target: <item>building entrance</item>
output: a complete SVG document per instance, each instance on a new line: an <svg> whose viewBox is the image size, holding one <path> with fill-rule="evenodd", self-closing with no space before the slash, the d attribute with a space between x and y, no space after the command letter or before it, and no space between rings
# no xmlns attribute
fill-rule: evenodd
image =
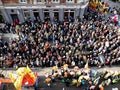
<svg viewBox="0 0 120 90"><path fill-rule="evenodd" d="M50 17L49 10L44 10L44 17L45 21L50 21Z"/></svg>
<svg viewBox="0 0 120 90"><path fill-rule="evenodd" d="M18 18L18 15L16 14L11 14L12 21L15 22L16 20L20 20Z"/></svg>
<svg viewBox="0 0 120 90"><path fill-rule="evenodd" d="M39 20L40 19L39 14L39 12L37 11L35 11L33 12L35 20Z"/></svg>
<svg viewBox="0 0 120 90"><path fill-rule="evenodd" d="M59 12L58 11L54 11L54 21L58 20L57 21L59 20Z"/></svg>

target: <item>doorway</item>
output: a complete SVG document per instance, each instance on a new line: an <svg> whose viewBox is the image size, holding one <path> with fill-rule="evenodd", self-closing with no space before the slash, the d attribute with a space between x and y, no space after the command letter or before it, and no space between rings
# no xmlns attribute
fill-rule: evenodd
<svg viewBox="0 0 120 90"><path fill-rule="evenodd" d="M20 20L18 18L18 15L16 14L11 14L12 21L15 22L16 20Z"/></svg>
<svg viewBox="0 0 120 90"><path fill-rule="evenodd" d="M49 10L44 10L44 20L46 21L50 21L50 17Z"/></svg>
<svg viewBox="0 0 120 90"><path fill-rule="evenodd" d="M33 12L35 20L39 20L40 19L39 14L39 12L37 11L35 11Z"/></svg>
<svg viewBox="0 0 120 90"><path fill-rule="evenodd" d="M54 11L54 21L58 21L59 19L59 12L58 11Z"/></svg>

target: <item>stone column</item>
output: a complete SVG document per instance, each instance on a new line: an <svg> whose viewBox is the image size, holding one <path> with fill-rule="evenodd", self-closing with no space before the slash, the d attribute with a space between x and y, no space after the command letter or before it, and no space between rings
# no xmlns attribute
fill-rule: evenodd
<svg viewBox="0 0 120 90"><path fill-rule="evenodd" d="M33 4L37 4L37 0L34 0L33 3Z"/></svg>
<svg viewBox="0 0 120 90"><path fill-rule="evenodd" d="M43 9L39 9L39 16L41 21L44 21L44 16Z"/></svg>
<svg viewBox="0 0 120 90"><path fill-rule="evenodd" d="M80 18L82 19L84 14L85 8L81 8L80 11Z"/></svg>
<svg viewBox="0 0 120 90"><path fill-rule="evenodd" d="M24 17L23 12L21 8L18 8L17 11L18 16L19 20L21 23L24 22Z"/></svg>
<svg viewBox="0 0 120 90"><path fill-rule="evenodd" d="M49 10L50 18L51 22L52 22L54 17L54 13L52 9Z"/></svg>
<svg viewBox="0 0 120 90"><path fill-rule="evenodd" d="M12 19L11 19L9 14L8 14L6 9L2 8L4 9L1 9L2 15L4 18L6 22L11 23L12 23Z"/></svg>
<svg viewBox="0 0 120 90"><path fill-rule="evenodd" d="M31 20L34 20L34 16L33 11L32 9L29 9Z"/></svg>
<svg viewBox="0 0 120 90"><path fill-rule="evenodd" d="M59 20L62 21L63 21L64 16L64 12L63 8L60 8L59 11Z"/></svg>
<svg viewBox="0 0 120 90"><path fill-rule="evenodd" d="M80 8L76 8L75 13L75 17L80 15Z"/></svg>
<svg viewBox="0 0 120 90"><path fill-rule="evenodd" d="M79 17L80 13L80 8L76 8L75 11L75 15L74 16L75 20Z"/></svg>

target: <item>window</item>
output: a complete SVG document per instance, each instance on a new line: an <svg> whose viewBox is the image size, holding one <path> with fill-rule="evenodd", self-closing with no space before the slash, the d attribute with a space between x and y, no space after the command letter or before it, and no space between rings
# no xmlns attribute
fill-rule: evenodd
<svg viewBox="0 0 120 90"><path fill-rule="evenodd" d="M27 3L27 1L25 0L20 0L20 3Z"/></svg>
<svg viewBox="0 0 120 90"><path fill-rule="evenodd" d="M41 0L37 0L38 3L42 1Z"/></svg>
<svg viewBox="0 0 120 90"><path fill-rule="evenodd" d="M59 0L53 0L53 3L59 3Z"/></svg>
<svg viewBox="0 0 120 90"><path fill-rule="evenodd" d="M68 3L73 3L75 1L73 0L67 0Z"/></svg>

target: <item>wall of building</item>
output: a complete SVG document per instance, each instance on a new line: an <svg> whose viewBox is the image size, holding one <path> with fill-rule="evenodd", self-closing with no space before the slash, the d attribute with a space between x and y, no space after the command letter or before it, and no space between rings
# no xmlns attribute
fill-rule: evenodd
<svg viewBox="0 0 120 90"><path fill-rule="evenodd" d="M2 10L3 13L6 18L5 18L7 22L11 23L12 22L16 19L17 16L20 22L24 22L25 20L25 11L20 9L14 9L14 12L11 11L11 9L5 9L7 10ZM67 11L65 10L69 11L70 9L69 8L67 9L59 8L61 9L57 8L59 9L54 8L56 9L48 9L49 16L51 21L53 21L54 15L54 10L58 10L59 16L60 17L58 17L60 21L63 21L64 19L64 13ZM73 9L72 13L73 11L74 13L74 14L73 18L80 17L81 19L84 13L84 8L79 8L81 9ZM44 21L45 16L44 12L45 14L45 9L35 9L38 11L40 20L43 21ZM26 9L28 12L30 16L30 19L33 20L34 20L35 14L34 16L34 11L31 9ZM12 19L12 15L16 15L15 19L14 16ZM70 13L72 12L68 12L66 13Z"/></svg>
<svg viewBox="0 0 120 90"><path fill-rule="evenodd" d="M20 2L20 0L2 0L3 4L19 4ZM32 4L35 0L27 0L25 1L29 4Z"/></svg>
<svg viewBox="0 0 120 90"><path fill-rule="evenodd" d="M16 3L19 3L19 0L1 0L3 3L4 4Z"/></svg>
<svg viewBox="0 0 120 90"><path fill-rule="evenodd" d="M15 4L13 3L17 4L15 3L19 4L20 2L20 0L1 0L3 4ZM27 4L33 4L37 2L37 0L26 0ZM59 3L65 3L69 0L59 0ZM80 1L84 1L82 0L73 0L73 3L79 3ZM51 2L51 4L53 0L46 0L46 2ZM45 0L41 0L42 3L45 3Z"/></svg>
<svg viewBox="0 0 120 90"><path fill-rule="evenodd" d="M10 23L14 22L17 19L19 19L20 22L24 22L26 20L27 16L28 15L31 20L34 20L36 15L38 15L39 19L42 21L43 21L45 17L45 13L47 12L49 15L51 21L53 21L55 12L59 13L58 14L58 19L61 21L65 20L64 19L65 13L67 13L68 17L72 15L73 18L80 17L78 18L82 18L86 7L88 6L88 3L82 4L84 3L80 4L76 3L78 2L78 0L74 0L74 3L68 4L67 4L66 0L60 0L60 3L64 3L66 2L65 6L64 4L51 4L53 5L49 7L45 6L47 5L43 3L41 4L37 4L36 0L27 0L27 4L28 3L30 3L30 5L28 4L26 7L26 4L23 4L14 6L10 5L6 6L8 5L6 3L10 4L10 3L14 2L12 3L17 3L21 4L19 2L19 0L2 0L4 4L6 4L5 6L2 6L5 8L1 8L2 15L3 15L5 20ZM49 11L46 11L47 9Z"/></svg>

